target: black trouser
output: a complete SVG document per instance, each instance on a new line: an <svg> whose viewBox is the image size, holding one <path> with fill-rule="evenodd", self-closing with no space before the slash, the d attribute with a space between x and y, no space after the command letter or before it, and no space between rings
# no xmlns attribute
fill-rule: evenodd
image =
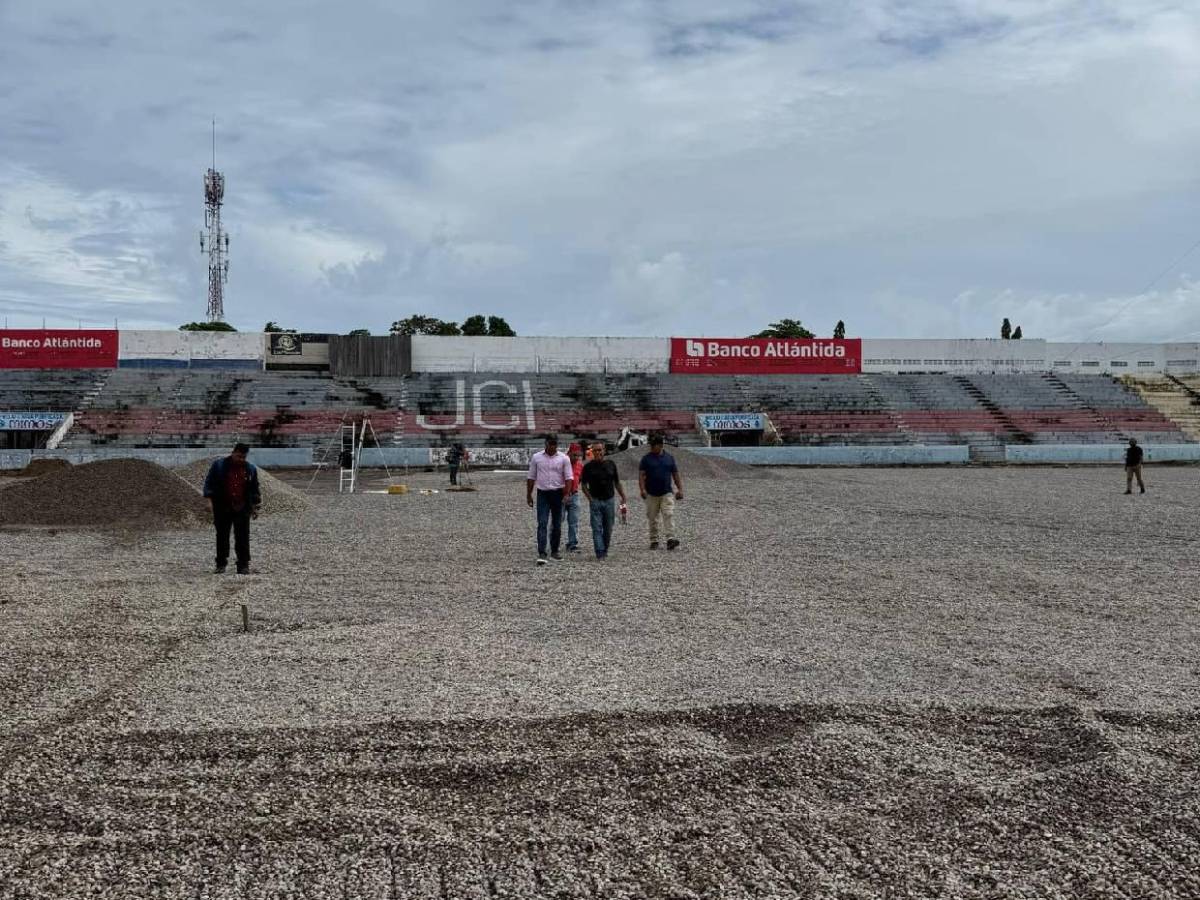
<svg viewBox="0 0 1200 900"><path fill-rule="evenodd" d="M234 531L236 561L239 568L247 567L250 562L250 512L249 507L238 512L224 505L214 505L214 524L216 531L216 566L226 566L229 557L230 529Z"/></svg>
<svg viewBox="0 0 1200 900"><path fill-rule="evenodd" d="M458 480L459 466L456 462L449 465L449 469L450 485L458 485Z"/></svg>

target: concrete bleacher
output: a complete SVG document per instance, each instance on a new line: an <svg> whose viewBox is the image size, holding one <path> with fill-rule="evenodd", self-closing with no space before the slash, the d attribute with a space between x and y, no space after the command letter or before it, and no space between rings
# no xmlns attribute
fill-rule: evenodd
<svg viewBox="0 0 1200 900"><path fill-rule="evenodd" d="M76 415L75 426L62 444L66 450L92 446L159 447L224 447L238 438L266 447L318 446L330 441L345 416L353 420L369 414L381 440L390 439L393 429L401 379L381 379L367 386L351 379L333 379L323 375L241 371L120 369L112 372L101 390Z"/></svg>
<svg viewBox="0 0 1200 900"><path fill-rule="evenodd" d="M15 369L11 370L0 370L0 410L51 412L73 412L79 408L85 397L97 389L112 370L92 370L88 369L55 371L51 376L40 370Z"/></svg>
<svg viewBox="0 0 1200 900"><path fill-rule="evenodd" d="M383 445L422 447L460 440L473 445L537 445L543 432L556 432L564 439L615 438L622 428L664 432L684 446L706 442L695 420L699 412L765 412L783 444L813 446L968 445L986 454L1006 445L1116 443L1135 437L1145 443L1184 443L1195 439L1129 387L1108 376L1041 374L1004 375L880 374L849 376L720 376L656 374L552 373L535 374L427 373L391 378L335 378L312 372L117 369L106 372L0 372L0 408L75 411L75 425L62 447L224 447L237 438L265 447L321 447L331 442L341 422L369 416Z"/></svg>

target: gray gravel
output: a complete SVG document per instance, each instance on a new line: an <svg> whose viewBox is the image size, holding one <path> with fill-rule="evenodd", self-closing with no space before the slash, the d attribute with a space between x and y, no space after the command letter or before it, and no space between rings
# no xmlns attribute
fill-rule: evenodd
<svg viewBox="0 0 1200 900"><path fill-rule="evenodd" d="M538 571L520 475L476 474L477 494L319 496L308 515L254 523L255 576L208 576L209 532L8 534L0 545L0 672L0 896L312 897L883 897L1200 897L1200 735L1197 600L1189 570L1200 481L1194 468L1150 468L1147 496L1125 497L1117 469L789 471L767 480L692 479L679 510L683 548L651 553L637 500L607 563L582 556ZM408 475L411 488L443 486L433 475ZM250 605L253 632L240 634L239 603Z"/></svg>
<svg viewBox="0 0 1200 900"><path fill-rule="evenodd" d="M195 490L170 470L150 462L133 459L112 459L77 466L51 467L38 476L7 485L0 505L0 526L145 529L187 528L211 518L207 505Z"/></svg>

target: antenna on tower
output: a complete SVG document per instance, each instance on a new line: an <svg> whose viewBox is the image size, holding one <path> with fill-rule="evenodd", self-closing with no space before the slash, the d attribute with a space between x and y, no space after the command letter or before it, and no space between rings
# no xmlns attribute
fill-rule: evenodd
<svg viewBox="0 0 1200 900"><path fill-rule="evenodd" d="M221 219L221 208L223 201L225 184L224 175L215 169L215 116L212 121L212 165L204 175L206 235L203 231L200 236L200 251L208 253L208 295L207 318L209 322L224 322L223 292L228 275L229 264L228 260L229 238L222 228Z"/></svg>

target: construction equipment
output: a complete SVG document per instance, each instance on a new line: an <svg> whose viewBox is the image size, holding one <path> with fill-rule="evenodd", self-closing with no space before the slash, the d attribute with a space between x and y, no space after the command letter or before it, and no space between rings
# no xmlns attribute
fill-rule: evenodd
<svg viewBox="0 0 1200 900"><path fill-rule="evenodd" d="M358 472L361 460L362 451L366 446L366 439L369 432L375 448L379 450L382 464L388 481L391 480L390 470L382 457L382 448L369 417L365 415L358 424L349 419L349 415L344 415L330 442L326 446L309 484L310 490L317 476L327 463L330 452L336 449L339 470L338 489L339 493L354 493L358 485Z"/></svg>
<svg viewBox="0 0 1200 900"><path fill-rule="evenodd" d="M469 453L464 452L459 462L457 479L458 483L447 488L447 492L474 492L478 490L473 484L470 469L470 460Z"/></svg>

